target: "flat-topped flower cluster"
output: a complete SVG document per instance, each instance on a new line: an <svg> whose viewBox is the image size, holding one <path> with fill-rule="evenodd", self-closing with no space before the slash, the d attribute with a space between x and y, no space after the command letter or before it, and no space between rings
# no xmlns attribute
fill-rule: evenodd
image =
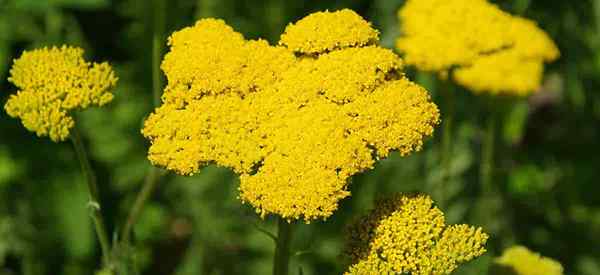
<svg viewBox="0 0 600 275"><path fill-rule="evenodd" d="M287 219L303 219L307 221L330 216L337 208L338 201L350 195L347 187L348 177L372 167L377 159L387 157L392 150L404 155L421 148L425 137L432 135L434 128L439 122L439 112L426 90L406 78L402 72L403 61L391 51L378 46L378 32L352 10L313 13L287 27L277 47L262 40L247 40L222 20L202 19L192 26L173 33L169 40L170 51L166 54L162 66L168 81L160 106L147 119L141 133L152 142L148 155L152 163L184 175L196 174L202 167L211 163L230 168L240 175L240 199L253 205L261 216L273 213Z"/></svg>
<svg viewBox="0 0 600 275"><path fill-rule="evenodd" d="M485 92L493 94L527 95L539 88L543 74L543 62L555 60L559 55L559 51L549 36L533 21L507 13L485 0L408 0L399 13L402 35L397 41L397 48L404 53L406 62L424 71L436 71L445 75L451 72L451 77L458 83L477 93Z"/></svg>
<svg viewBox="0 0 600 275"><path fill-rule="evenodd" d="M5 106L7 113L13 117L20 118L25 127L39 136L48 136L55 142L62 141L69 137L70 130L74 125L74 118L70 115L72 111L87 108L91 106L101 106L113 100L112 90L117 82L117 78L108 63L94 63L86 62L83 58L83 49L75 47L62 46L25 51L20 58L16 59L10 71L9 81L19 88L17 94L11 95Z"/></svg>
<svg viewBox="0 0 600 275"><path fill-rule="evenodd" d="M489 236L480 229L465 224L455 225L446 225L443 212L434 206L430 197L422 195L413 196L398 194L391 197L378 201L374 210L350 226L348 230L348 238L346 252L352 259L352 264L346 274L366 275L371 274L414 274L418 275L437 274L449 274L458 267L458 264L469 261L485 253L485 244Z"/></svg>

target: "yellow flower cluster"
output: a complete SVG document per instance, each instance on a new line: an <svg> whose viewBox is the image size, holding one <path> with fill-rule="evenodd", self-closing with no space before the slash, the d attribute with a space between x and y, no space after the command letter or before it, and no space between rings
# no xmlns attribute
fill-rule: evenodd
<svg viewBox="0 0 600 275"><path fill-rule="evenodd" d="M75 47L64 46L60 47L44 48L24 52L21 57L15 60L10 72L9 81L19 88L17 94L11 96L4 107L11 117L19 118L27 129L34 132L39 136L48 136L56 142L65 140L69 135L70 130L74 125L74 119L70 116L71 111L86 108L90 106L101 106L111 101L114 97L110 90L116 85L117 79L108 63L88 63L83 58L83 50Z"/></svg>
<svg viewBox="0 0 600 275"><path fill-rule="evenodd" d="M303 219L307 222L313 219L328 217L336 210L338 201L348 196L347 178L372 167L376 159L385 157L392 151L399 151L403 156L421 148L425 137L432 135L434 127L439 123L439 112L426 90L410 81L402 74L402 60L392 52L372 44L377 40L376 32L367 22L349 9L336 12L322 12L307 17L288 27L283 35L279 46L271 46L263 40L247 40L221 20L205 19L172 34L169 40L170 49L161 65L168 81L160 106L146 119L142 134L151 141L148 156L152 163L184 175L196 173L204 166L211 163L230 168L240 175L240 199L253 205L261 216L273 213L288 219Z"/></svg>
<svg viewBox="0 0 600 275"><path fill-rule="evenodd" d="M352 258L352 264L346 274L413 274L417 275L442 274L450 274L459 264L473 259L481 255L486 251L484 246L489 236L480 229L463 224L446 226L444 215L438 208L433 206L433 202L430 197L423 195L411 196L396 194L390 198L378 201L376 209L352 225L348 229L346 253Z"/></svg>
<svg viewBox="0 0 600 275"><path fill-rule="evenodd" d="M317 54L343 48L377 44L379 32L371 27L370 23L351 10L346 9L335 12L318 12L311 14L300 20L295 24L288 25L285 32L281 37L280 44L295 52L307 54Z"/></svg>
<svg viewBox="0 0 600 275"><path fill-rule="evenodd" d="M495 260L495 264L501 268L499 273L503 274L526 275L563 275L563 268L560 263L550 258L544 257L522 246L514 246L505 250L501 256Z"/></svg>
<svg viewBox="0 0 600 275"><path fill-rule="evenodd" d="M559 51L548 35L538 27L533 21L506 13L485 0L457 0L453 1L437 0L408 0L399 13L402 35L397 41L397 48L404 53L406 62L422 70L439 72L444 75L453 69L452 76L456 82L478 93L486 92L493 94L526 95L538 89L540 85L543 71L543 63L558 58Z"/></svg>

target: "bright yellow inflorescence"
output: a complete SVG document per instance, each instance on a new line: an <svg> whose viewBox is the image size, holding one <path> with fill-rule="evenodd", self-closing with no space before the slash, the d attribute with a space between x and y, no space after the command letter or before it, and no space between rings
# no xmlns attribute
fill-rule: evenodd
<svg viewBox="0 0 600 275"><path fill-rule="evenodd" d="M306 54L317 54L343 48L377 44L379 32L371 27L370 23L351 10L345 9L334 12L317 12L307 16L296 23L288 25L280 40L280 44L295 52Z"/></svg>
<svg viewBox="0 0 600 275"><path fill-rule="evenodd" d="M18 92L10 97L5 106L7 112L11 117L19 118L27 129L34 132L39 136L48 136L56 142L65 140L69 135L70 130L74 125L74 120L70 114L72 110L84 109L90 106L101 106L111 101L114 97L110 90L116 85L117 79L108 63L88 63L83 58L83 50L75 47L63 46L61 47L44 48L31 51L25 51L20 58L16 59L10 71L9 81L19 88Z"/></svg>
<svg viewBox="0 0 600 275"><path fill-rule="evenodd" d="M446 226L444 215L438 208L433 206L433 202L430 197L422 195L412 196L397 194L390 198L378 201L376 209L349 227L346 253L352 258L352 264L346 274L413 274L417 275L440 274L450 274L459 264L473 259L481 255L486 251L484 246L489 236L480 229L463 224Z"/></svg>
<svg viewBox="0 0 600 275"><path fill-rule="evenodd" d="M514 246L505 250L501 256L495 260L495 264L510 270L510 274L519 275L563 275L563 268L560 263L550 258L544 257L537 253L531 251L525 247L521 246Z"/></svg>
<svg viewBox="0 0 600 275"><path fill-rule="evenodd" d="M282 37L281 46L271 46L263 40L246 40L221 20L205 19L172 34L169 40L170 49L161 66L169 81L163 96L163 103L146 121L142 132L151 142L148 156L152 163L184 175L196 174L203 166L212 163L233 169L240 177L240 199L253 205L261 216L273 213L288 219L310 220L329 217L337 207L338 201L348 196L347 178L372 167L376 159L385 157L392 151L399 151L403 156L420 149L426 136L430 136L439 120L439 112L426 90L408 80L402 73L402 60L391 51L372 45L377 32L350 9L336 12L324 12L311 15L288 27Z"/></svg>
<svg viewBox="0 0 600 275"><path fill-rule="evenodd" d="M403 35L397 42L397 48L404 53L407 64L415 65L419 70L439 72L443 75L452 70L452 76L456 82L478 93L486 92L492 94L527 95L538 89L541 84L544 62L555 60L559 55L559 51L548 35L537 27L536 23L530 20L508 14L485 0L457 0L453 1L437 0L408 0L399 13Z"/></svg>

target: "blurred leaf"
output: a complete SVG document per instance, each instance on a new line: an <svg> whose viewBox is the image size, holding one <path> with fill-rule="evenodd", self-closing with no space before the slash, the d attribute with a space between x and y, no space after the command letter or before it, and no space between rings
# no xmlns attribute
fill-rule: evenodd
<svg viewBox="0 0 600 275"><path fill-rule="evenodd" d="M167 213L165 209L161 206L155 203L147 203L143 209L138 221L135 226L135 234L136 238L142 242L147 241L152 239L156 239L156 236L160 236L162 231L164 231L166 223Z"/></svg>
<svg viewBox="0 0 600 275"><path fill-rule="evenodd" d="M529 6L531 2L531 0L515 0L513 5L513 9L516 14L522 14L526 11Z"/></svg>
<svg viewBox="0 0 600 275"><path fill-rule="evenodd" d="M0 79L4 80L6 75L7 75L8 69L10 65L10 56L9 52L10 48L8 42L1 39L0 40Z"/></svg>
<svg viewBox="0 0 600 275"><path fill-rule="evenodd" d="M492 263L493 259L493 255L491 251L488 251L487 253L473 260L466 263L460 265L457 270L452 273L454 275L466 275L479 274L483 275L484 274L488 274L489 268Z"/></svg>
<svg viewBox="0 0 600 275"><path fill-rule="evenodd" d="M114 275L114 273L108 269L102 269L95 273L95 275Z"/></svg>
<svg viewBox="0 0 600 275"><path fill-rule="evenodd" d="M509 175L508 184L508 188L511 193L515 195L529 195L550 190L556 183L560 176L560 170L555 165L539 166L532 164L522 164L514 169Z"/></svg>
<svg viewBox="0 0 600 275"><path fill-rule="evenodd" d="M509 178L508 187L510 192L516 195L521 195L530 194L538 192L544 188L545 184L545 173L538 167L532 164L520 166L511 173Z"/></svg>
<svg viewBox="0 0 600 275"><path fill-rule="evenodd" d="M62 177L52 184L54 185L51 204L54 208L55 219L60 236L69 256L75 258L84 258L90 255L95 246L95 237L93 233L89 214L87 188L83 178L75 177Z"/></svg>
<svg viewBox="0 0 600 275"><path fill-rule="evenodd" d="M579 108L583 108L586 100L586 96L585 91L583 84L580 79L577 67L572 63L568 68L567 72L566 83L566 93L569 97L571 102L575 107Z"/></svg>
<svg viewBox="0 0 600 275"><path fill-rule="evenodd" d="M18 176L19 176L23 169L23 167L18 163L10 156L9 152L6 147L0 145L0 187L8 183L13 180Z"/></svg>
<svg viewBox="0 0 600 275"><path fill-rule="evenodd" d="M109 0L13 0L16 7L23 10L36 11L44 11L50 8L56 7L60 7L82 9L96 9L100 8L105 7L110 3Z"/></svg>
<svg viewBox="0 0 600 275"><path fill-rule="evenodd" d="M529 112L529 105L523 101L519 101L512 105L509 110L504 121L503 130L503 137L505 142L509 144L513 144L518 143L522 139Z"/></svg>
<svg viewBox="0 0 600 275"><path fill-rule="evenodd" d="M585 255L587 256L582 257L577 261L576 268L578 272L582 275L595 275L600 274L600 260L597 255L595 256Z"/></svg>
<svg viewBox="0 0 600 275"><path fill-rule="evenodd" d="M9 218L0 217L0 267L4 266L4 262L5 258L14 248L13 242L14 238L14 230L12 222Z"/></svg>
<svg viewBox="0 0 600 275"><path fill-rule="evenodd" d="M106 7L111 2L108 0L46 0L55 5L63 7L75 8L84 9L96 9Z"/></svg>
<svg viewBox="0 0 600 275"><path fill-rule="evenodd" d="M421 85L425 88L432 93L432 97L435 97L435 93L437 92L437 85L436 77L431 73L422 72L418 71L416 75L416 82Z"/></svg>

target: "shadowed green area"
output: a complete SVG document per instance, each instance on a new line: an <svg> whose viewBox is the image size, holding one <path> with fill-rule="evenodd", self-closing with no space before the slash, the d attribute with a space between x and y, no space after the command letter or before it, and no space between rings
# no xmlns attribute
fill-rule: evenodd
<svg viewBox="0 0 600 275"><path fill-rule="evenodd" d="M568 274L600 275L600 187L598 179L600 164L600 10L600 0L561 1L557 0L506 0L495 2L506 10L536 20L560 47L561 59L547 66L542 91L527 99L493 99L478 97L459 87L452 86L454 109L449 163L442 162L442 126L438 127L434 137L428 140L421 152L403 158L396 154L378 163L375 169L354 177L350 186L353 197L343 200L339 210L327 221L295 225L291 274L342 274L349 261L342 254L344 225L373 207L374 199L395 192L427 192L439 203L449 223L467 223L483 226L491 236L487 254L461 267L455 274L486 274L491 271L493 258L509 245L520 244L561 262ZM6 81L11 62L24 50L47 45L71 44L85 48L87 60L110 61L119 78L113 102L101 109L90 109L78 115L78 123L98 178L105 219L110 231L119 232L150 165L146 158L147 141L140 134L141 123L152 108L152 39L156 21L151 10L153 1L140 0L0 0L0 106L17 89ZM100 253L88 214L85 184L76 156L69 143L55 143L37 137L2 110L0 114L0 275L17 274L92 274L99 269ZM210 166L194 177L183 177L162 171L157 190L143 211L132 238L135 245L121 257L134 274L267 274L271 272L274 243L263 231L276 232L276 219L260 220L251 207L238 201L238 178L228 170ZM275 44L286 25L314 11L351 8L370 21L381 31L382 45L391 48L399 34L396 12L403 4L402 0L273 1L195 0L166 0L166 34L189 25L201 17L220 17L248 38L264 38ZM493 112L497 114L494 181L496 192L483 198L478 177L486 117ZM442 83L434 76L408 69L410 78L427 87L444 115L448 108L440 91Z"/></svg>

